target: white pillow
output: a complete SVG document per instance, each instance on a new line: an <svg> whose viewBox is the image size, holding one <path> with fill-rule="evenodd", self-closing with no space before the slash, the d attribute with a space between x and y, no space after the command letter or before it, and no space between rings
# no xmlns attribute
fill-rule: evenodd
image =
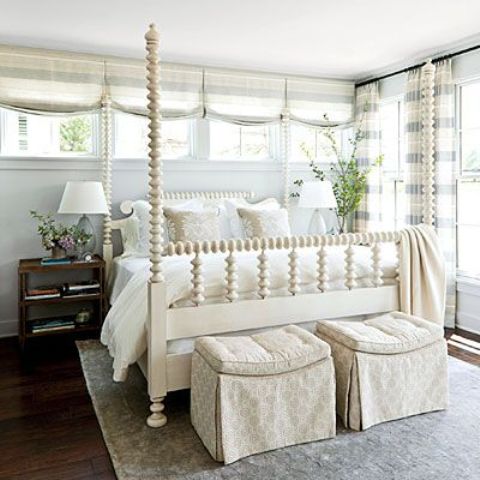
<svg viewBox="0 0 480 480"><path fill-rule="evenodd" d="M150 242L149 244L150 214L150 204L144 200L138 200L132 203L133 214L126 220L123 228L120 229L124 251L122 257L132 256L145 257L149 257ZM178 211L202 211L202 203L197 199L193 199L169 208ZM163 240L165 244L169 242L167 228L164 221Z"/></svg>
<svg viewBox="0 0 480 480"><path fill-rule="evenodd" d="M252 238L256 237L260 238L265 237L289 237L291 233L288 217L288 213L286 209L282 208L277 210L264 210L244 208L239 208L238 213L241 218L244 230L247 238Z"/></svg>
<svg viewBox="0 0 480 480"><path fill-rule="evenodd" d="M268 198L264 200L253 204L248 203L245 199L226 199L224 202L230 228L230 238L239 238L244 239L246 237L242 222L237 210L239 208L246 208L256 210L280 210L280 205L275 198Z"/></svg>

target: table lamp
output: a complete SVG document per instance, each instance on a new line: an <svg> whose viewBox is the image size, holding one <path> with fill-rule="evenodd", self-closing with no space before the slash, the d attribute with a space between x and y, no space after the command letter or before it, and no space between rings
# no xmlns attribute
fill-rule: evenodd
<svg viewBox="0 0 480 480"><path fill-rule="evenodd" d="M81 215L77 225L79 229L81 229L92 236L88 243L83 247L83 251L93 252L96 245L95 230L87 215L98 214L106 214L109 212L102 184L101 182L89 181L70 181L66 183L65 188L58 211L59 214L77 214Z"/></svg>
<svg viewBox="0 0 480 480"><path fill-rule="evenodd" d="M304 182L301 188L299 202L298 206L302 208L313 208L314 210L309 227L309 234L315 235L318 234L325 234L327 231L325 221L319 209L326 209L337 208L337 202L332 188L332 184L328 181L312 181L310 182Z"/></svg>

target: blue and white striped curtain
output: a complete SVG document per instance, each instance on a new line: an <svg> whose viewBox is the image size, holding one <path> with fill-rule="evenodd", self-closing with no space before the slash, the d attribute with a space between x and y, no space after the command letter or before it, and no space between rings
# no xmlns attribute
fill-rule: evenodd
<svg viewBox="0 0 480 480"><path fill-rule="evenodd" d="M446 262L447 278L447 301L445 319L445 326L454 326L455 318L456 288L456 167L455 140L455 121L454 86L451 69L451 60L436 63L434 86L435 168L435 211L434 220L437 233L440 239ZM413 225L422 223L423 185L422 128L421 105L422 98L421 79L421 70L417 69L409 73L405 96L405 124L406 146L405 183L406 213L406 223Z"/></svg>
<svg viewBox="0 0 480 480"><path fill-rule="evenodd" d="M378 82L374 82L356 89L355 110L355 120L356 128L361 128L363 135L363 139L359 142L357 150L357 162L359 166L363 166L373 165L380 153L380 128L379 95ZM369 175L366 192L359 207L355 213L355 219L354 230L357 232L363 232L381 229L381 197L382 193L381 168L373 168Z"/></svg>

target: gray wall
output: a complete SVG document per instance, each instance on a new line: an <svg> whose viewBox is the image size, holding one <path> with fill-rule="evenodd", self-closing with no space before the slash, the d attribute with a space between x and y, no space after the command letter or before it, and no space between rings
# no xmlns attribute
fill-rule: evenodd
<svg viewBox="0 0 480 480"><path fill-rule="evenodd" d="M98 161L89 160L29 159L10 159L2 158L0 162L0 255L0 336L13 335L17 333L17 259L46 256L36 231L36 222L29 217L29 210L33 209L43 212L55 212L58 207L65 183L70 180L100 180L101 174ZM280 162L244 162L166 161L165 166L165 189L173 191L254 191L258 200L271 195L281 199L283 182ZM114 162L113 189L114 218L119 216L118 204L123 200L145 198L147 193L147 170L145 161L121 161ZM310 212L291 207L292 230L296 233L307 232ZM292 180L299 177L308 178L308 171L303 165L292 172ZM99 245L101 242L101 217L91 217L99 232ZM66 216L57 216L66 223L75 223L78 218Z"/></svg>

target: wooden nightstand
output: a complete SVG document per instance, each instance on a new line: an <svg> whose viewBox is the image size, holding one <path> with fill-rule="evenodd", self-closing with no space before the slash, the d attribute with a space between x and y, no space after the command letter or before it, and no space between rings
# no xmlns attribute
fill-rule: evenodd
<svg viewBox="0 0 480 480"><path fill-rule="evenodd" d="M95 255L91 262L77 261L68 264L42 265L40 259L20 259L18 269L18 287L19 335L20 346L24 351L27 341L33 338L69 334L91 334L98 335L108 308L105 290L105 263L101 257ZM53 290L58 289L59 294L53 293L42 295L38 294L39 287L49 287ZM78 313L83 310L91 318L85 323L78 323ZM35 289L36 295L28 295Z"/></svg>

